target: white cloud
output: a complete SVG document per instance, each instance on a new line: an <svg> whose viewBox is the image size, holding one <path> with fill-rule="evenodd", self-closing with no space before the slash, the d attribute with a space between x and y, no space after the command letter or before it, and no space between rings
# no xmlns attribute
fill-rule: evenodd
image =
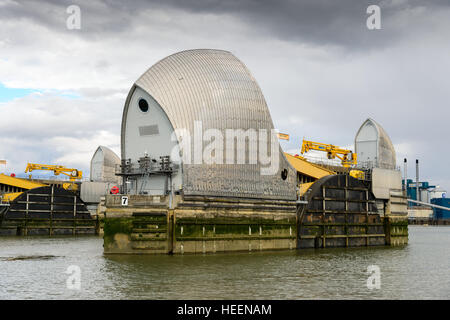
<svg viewBox="0 0 450 320"><path fill-rule="evenodd" d="M120 134L116 134L106 131L98 131L93 136L81 138L67 137L54 137L49 140L49 145L53 147L61 156L58 157L54 160L58 163L63 163L64 165L79 168L86 168L86 164L89 163L97 147L101 145L109 147L118 155L120 155Z"/></svg>
<svg viewBox="0 0 450 320"><path fill-rule="evenodd" d="M98 145L106 145L118 153L120 142L120 124L122 104L122 99L98 98L82 98L76 99L64 97L50 93L43 93L39 95L33 94L4 103L0 103L0 158L8 160L8 171L19 173L24 172L27 162L73 166L88 172L90 160Z"/></svg>

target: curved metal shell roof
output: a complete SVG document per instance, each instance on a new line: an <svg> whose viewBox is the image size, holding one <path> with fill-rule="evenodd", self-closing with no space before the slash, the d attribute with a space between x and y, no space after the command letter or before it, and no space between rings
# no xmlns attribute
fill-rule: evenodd
<svg viewBox="0 0 450 320"><path fill-rule="evenodd" d="M355 147L357 146L358 138L361 131L364 127L369 126L373 126L377 133L377 153L378 157L376 166L381 168L392 169L396 168L396 154L395 149L391 140L389 136L382 126L374 120L369 117L361 126L358 131L355 137Z"/></svg>
<svg viewBox="0 0 450 320"><path fill-rule="evenodd" d="M92 158L93 159L97 153L97 152L101 151L103 155L103 162L105 166L111 167L115 167L116 164L120 164L120 159L114 151L113 151L109 148L105 146L99 146L95 152Z"/></svg>
<svg viewBox="0 0 450 320"><path fill-rule="evenodd" d="M174 129L186 129L193 133L194 121L202 121L203 131L211 128L220 130L224 133L226 129L268 129L273 129L273 123L265 100L260 88L244 64L228 51L205 49L198 49L179 52L163 59L151 67L138 79L128 95L122 122L122 157L126 147L124 137L127 109L135 87L140 87L154 98L166 113ZM277 175L261 176L259 164L229 165L211 164L193 165L183 164L183 190L185 194L255 197L286 199L295 199L295 185L296 173L290 166L279 147L280 165ZM288 169L288 178L284 180L280 179L282 169Z"/></svg>
<svg viewBox="0 0 450 320"><path fill-rule="evenodd" d="M91 159L90 168L90 181L118 181L118 177L115 174L115 166L121 163L120 159L115 152L109 148L105 146L99 146L94 153Z"/></svg>

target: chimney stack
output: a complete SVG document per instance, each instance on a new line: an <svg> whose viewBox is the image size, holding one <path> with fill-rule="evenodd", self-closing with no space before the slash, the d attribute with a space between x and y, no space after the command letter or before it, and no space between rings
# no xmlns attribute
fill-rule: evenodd
<svg viewBox="0 0 450 320"><path fill-rule="evenodd" d="M420 160L416 159L416 199L417 201L421 201L421 198L419 188L419 161Z"/></svg>
<svg viewBox="0 0 450 320"><path fill-rule="evenodd" d="M407 160L408 159L404 158L404 187L405 193L407 196Z"/></svg>

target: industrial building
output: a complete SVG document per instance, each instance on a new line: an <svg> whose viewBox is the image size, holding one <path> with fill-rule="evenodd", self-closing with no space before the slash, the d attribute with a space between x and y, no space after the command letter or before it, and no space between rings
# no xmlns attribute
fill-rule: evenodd
<svg viewBox="0 0 450 320"><path fill-rule="evenodd" d="M431 185L428 181L414 181L411 179L406 179L406 186L405 183L405 179L403 179L403 187L405 190L409 200L408 207L408 217L411 223L430 224L436 224L445 223L445 220L450 218L450 202L447 201L446 196L446 191L435 185ZM434 206L434 205L449 208L448 210Z"/></svg>
<svg viewBox="0 0 450 320"><path fill-rule="evenodd" d="M408 199L417 200L419 201L430 202L431 199L436 197L436 185L430 185L430 183L426 181L422 181L418 183L418 187L416 187L417 183L411 179L407 179L406 187L407 195ZM410 206L417 206L417 203L411 203ZM405 185L403 179L403 187ZM441 192L441 196L442 194L444 192Z"/></svg>
<svg viewBox="0 0 450 320"><path fill-rule="evenodd" d="M450 199L441 197L439 198L432 198L430 202L431 204L442 207L445 207L443 208L435 207L433 208L434 218L434 219L439 220L450 220L450 210L445 210L444 208L448 208L450 208Z"/></svg>

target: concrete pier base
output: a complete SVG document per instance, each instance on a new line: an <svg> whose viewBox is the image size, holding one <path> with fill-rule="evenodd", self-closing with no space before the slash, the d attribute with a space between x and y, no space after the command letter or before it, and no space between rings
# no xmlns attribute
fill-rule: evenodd
<svg viewBox="0 0 450 320"><path fill-rule="evenodd" d="M400 217L396 216L389 216L384 218L384 222L386 238L386 244L392 246L400 246L408 244L408 221L405 216Z"/></svg>
<svg viewBox="0 0 450 320"><path fill-rule="evenodd" d="M121 206L121 196L107 195L106 200L104 218L104 250L106 254L121 253L144 254L172 253L177 254L226 252L237 251L252 251L286 249L293 249L297 248L296 237L297 231L296 210L294 202L254 200L242 200L219 198L182 198L178 195L174 200L173 209L169 209L169 197L163 197L128 195L128 206Z"/></svg>

